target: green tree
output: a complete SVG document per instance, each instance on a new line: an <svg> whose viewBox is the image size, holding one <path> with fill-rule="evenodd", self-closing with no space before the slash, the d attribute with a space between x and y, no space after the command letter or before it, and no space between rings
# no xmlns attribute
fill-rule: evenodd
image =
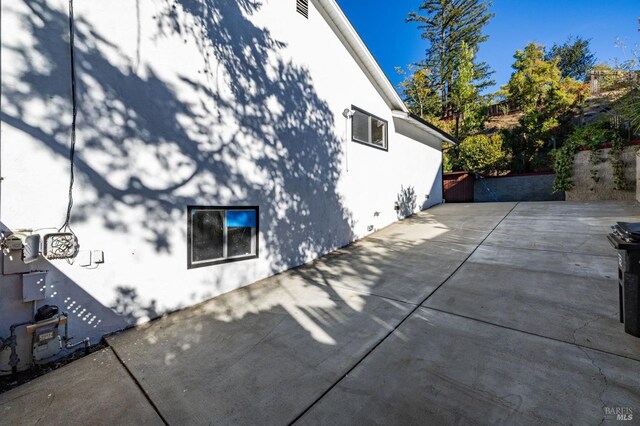
<svg viewBox="0 0 640 426"><path fill-rule="evenodd" d="M523 114L516 128L508 130L504 133L512 155L512 170L520 172L531 172L539 153L552 138L562 121L572 109L584 102L589 87L569 77L563 78L557 64L557 58L550 61L544 60L544 47L531 42L522 50L515 51L514 71L508 84L504 86L502 92L508 101L517 109L522 110Z"/></svg>
<svg viewBox="0 0 640 426"><path fill-rule="evenodd" d="M545 59L550 62L557 58L557 66L561 73L562 77L568 77L582 81L586 81L589 72L594 66L596 62L596 57L591 51L589 46L590 40L584 39L580 37L570 37L562 45L554 44L545 55Z"/></svg>
<svg viewBox="0 0 640 426"><path fill-rule="evenodd" d="M481 0L425 0L419 8L420 13L415 12L409 13L408 22L417 22L423 38L429 42L423 66L433 72L432 89L438 92L440 99L440 114L442 118L447 117L451 111L452 103L451 98L456 72L456 67L460 62L464 44L475 53L478 49L480 43L486 41L487 36L482 34L482 30L494 14L488 12L491 3ZM494 83L489 78L491 73L486 63L474 62L474 83L479 90Z"/></svg>
<svg viewBox="0 0 640 426"><path fill-rule="evenodd" d="M426 68L417 68L410 65L408 68L408 72L398 67L395 69L399 74L404 76L404 80L399 85L404 101L410 111L423 118L427 119L439 115L439 104L437 92L433 90L434 85L431 71Z"/></svg>
<svg viewBox="0 0 640 426"><path fill-rule="evenodd" d="M524 50L517 50L514 56L516 60L512 66L515 71L512 75L509 82L503 89L506 99L516 107L526 112L537 109L542 106L549 93L553 88L560 81L561 77L560 71L557 67L557 60L547 61L544 58L544 46L533 43L529 43Z"/></svg>
<svg viewBox="0 0 640 426"><path fill-rule="evenodd" d="M475 77L475 72L473 60L475 55L472 49L467 46L465 42L462 43L456 65L450 98L452 112L455 118L455 130L454 134L456 138L461 138L461 124L463 128L462 134L468 134L482 126L483 122L479 113L481 109L479 98L478 90L473 84Z"/></svg>
<svg viewBox="0 0 640 426"><path fill-rule="evenodd" d="M457 161L460 168L466 171L474 173L489 174L495 173L504 170L506 155L503 145L503 140L501 135L497 134L490 136L480 134L471 136L464 139L458 147L458 157Z"/></svg>
<svg viewBox="0 0 640 426"><path fill-rule="evenodd" d="M452 151L456 146L448 143L443 143L442 149L443 159L443 172L451 172L455 170L455 165L457 154L454 157Z"/></svg>

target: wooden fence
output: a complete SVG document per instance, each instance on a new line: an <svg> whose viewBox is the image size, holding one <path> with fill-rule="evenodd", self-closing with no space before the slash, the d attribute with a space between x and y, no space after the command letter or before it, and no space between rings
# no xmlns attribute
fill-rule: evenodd
<svg viewBox="0 0 640 426"><path fill-rule="evenodd" d="M474 176L466 172L451 172L443 174L443 197L446 202L451 203L474 202Z"/></svg>

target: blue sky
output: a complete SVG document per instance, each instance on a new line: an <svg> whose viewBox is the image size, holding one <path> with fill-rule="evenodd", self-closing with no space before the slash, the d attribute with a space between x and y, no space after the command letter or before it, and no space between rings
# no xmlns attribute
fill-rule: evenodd
<svg viewBox="0 0 640 426"><path fill-rule="evenodd" d="M627 56L631 48L640 46L640 36L638 20L640 16L640 0L587 0L579 1L557 0L494 0L491 10L496 15L485 29L490 39L480 46L479 58L489 63L495 73L493 77L497 84L491 91L498 89L498 85L504 84L508 81L512 71L513 55L516 49L522 49L530 40L550 47L554 42L563 43L569 35L580 36L591 40L591 50L596 54L598 61L612 63L615 58L623 59L623 51L615 46L617 36L627 45ZM395 71L395 66L403 66L420 61L423 57L427 43L421 39L416 23L404 23L409 11L417 11L421 0L336 0L395 86L402 79Z"/></svg>

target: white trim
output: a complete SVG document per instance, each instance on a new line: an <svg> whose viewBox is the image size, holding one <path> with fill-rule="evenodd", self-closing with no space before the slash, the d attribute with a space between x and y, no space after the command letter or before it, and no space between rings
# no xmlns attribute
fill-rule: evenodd
<svg viewBox="0 0 640 426"><path fill-rule="evenodd" d="M355 60L391 110L393 117L400 119L410 124L419 130L435 137L439 141L458 144L458 142L411 117L409 111L394 87L385 74L342 10L334 0L310 0Z"/></svg>
<svg viewBox="0 0 640 426"><path fill-rule="evenodd" d="M456 145L459 143L451 138L446 136L443 134L424 124L410 116L409 112L394 110L392 113L392 117L400 119L417 128L435 137L439 140L443 142L447 142Z"/></svg>
<svg viewBox="0 0 640 426"><path fill-rule="evenodd" d="M225 259L229 257L228 254L228 233L227 218L227 214L228 210L224 209L223 212L223 221L222 225L223 235L223 254L222 258ZM216 260L214 259L209 259L212 260Z"/></svg>

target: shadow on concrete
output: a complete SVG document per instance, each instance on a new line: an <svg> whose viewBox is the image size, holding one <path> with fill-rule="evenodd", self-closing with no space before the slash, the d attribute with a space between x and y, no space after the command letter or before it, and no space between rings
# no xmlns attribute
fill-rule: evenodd
<svg viewBox="0 0 640 426"><path fill-rule="evenodd" d="M398 324L414 306L447 277L464 259L469 252L466 247L447 248L424 240L411 241L400 238L375 238L375 234L309 263L123 333L107 338L110 344L144 388L169 423L193 422L194 417L205 423L228 422L246 424L254 422L280 424L290 423L347 372ZM405 220L411 223L421 213Z"/></svg>

